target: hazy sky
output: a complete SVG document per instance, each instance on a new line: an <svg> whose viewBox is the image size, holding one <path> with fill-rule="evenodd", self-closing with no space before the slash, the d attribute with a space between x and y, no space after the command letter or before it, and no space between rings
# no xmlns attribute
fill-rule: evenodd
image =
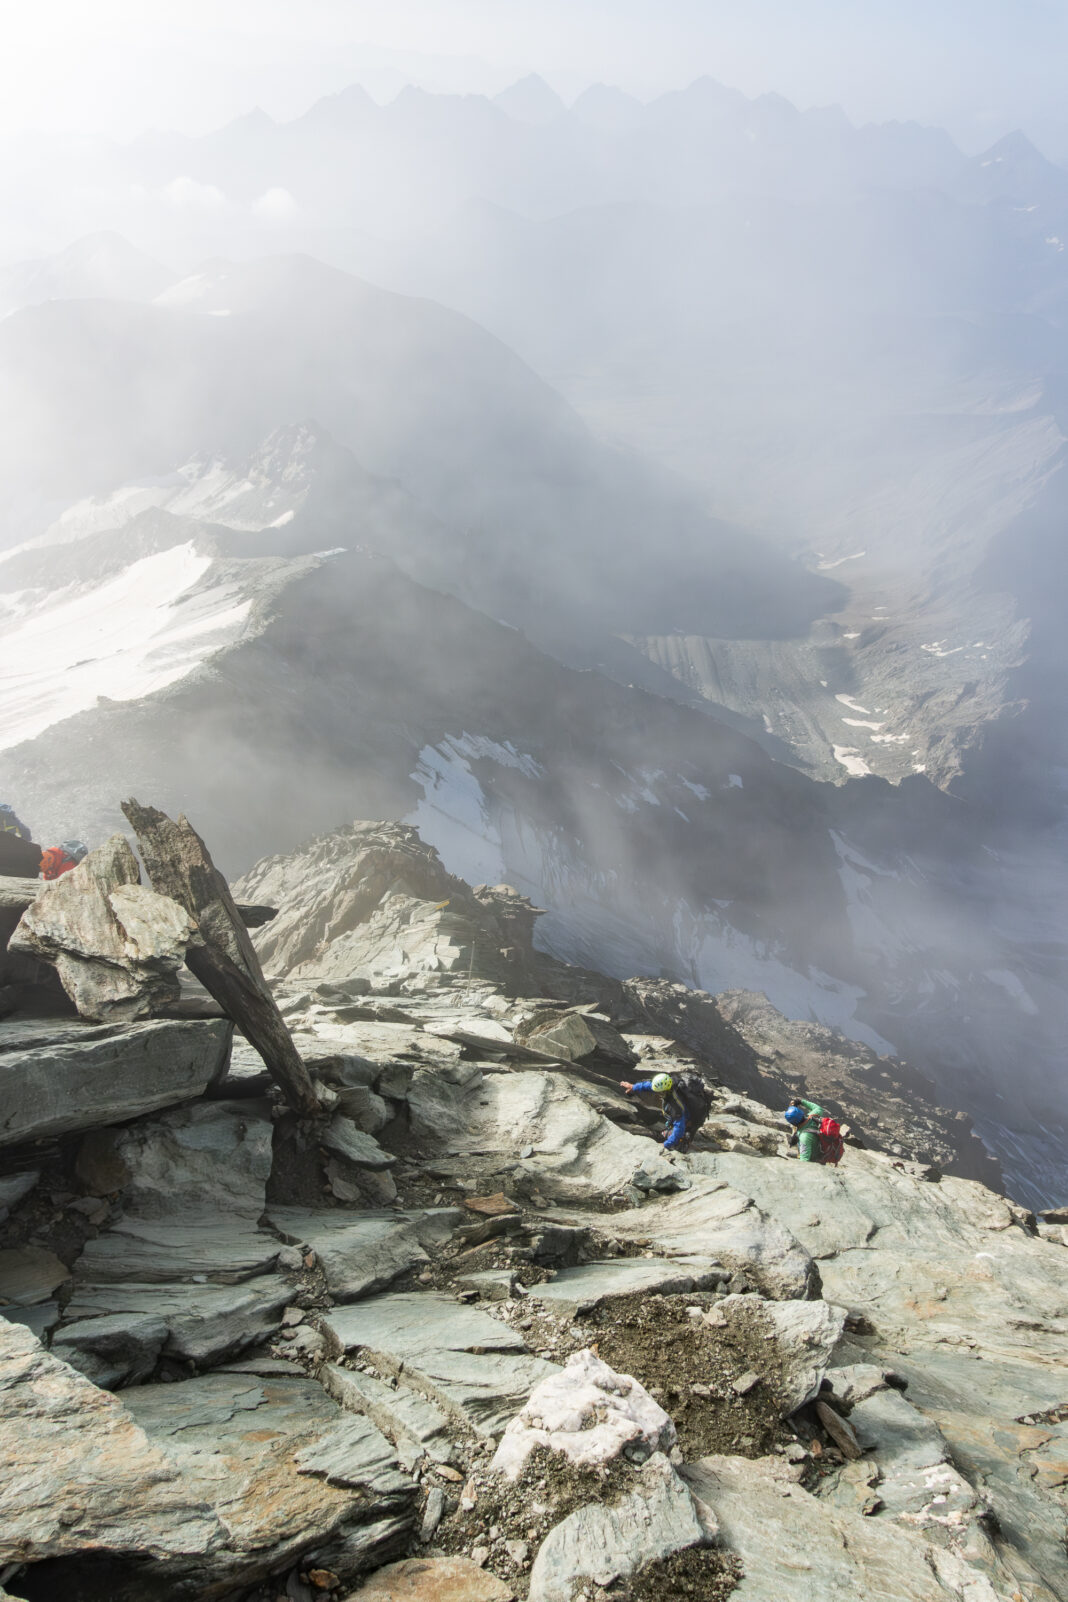
<svg viewBox="0 0 1068 1602"><path fill-rule="evenodd" d="M443 88L495 91L520 72L538 69L566 92L592 81L614 82L645 96L684 84L704 71L751 94L775 89L802 105L838 102L857 120L913 117L947 125L968 148L976 148L1020 124L1056 155L1068 154L1068 119L1060 111L1068 54L1068 0L29 0L7 0L0 67L0 129L29 127L129 134L154 124L198 133L260 103L276 117L295 116L316 98L360 77L383 97L409 76Z"/></svg>

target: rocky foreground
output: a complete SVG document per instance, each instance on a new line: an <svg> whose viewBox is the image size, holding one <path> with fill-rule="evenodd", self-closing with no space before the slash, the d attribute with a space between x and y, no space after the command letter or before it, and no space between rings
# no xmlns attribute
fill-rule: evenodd
<svg viewBox="0 0 1068 1602"><path fill-rule="evenodd" d="M185 901L179 885L144 887L115 841L12 913L0 1040L0 1387L0 1585L10 1597L95 1602L363 1598L365 1602L639 1602L673 1596L763 1602L870 1596L884 1602L1068 1602L1068 1211L1036 1217L999 1194L999 1175L963 1116L940 1109L921 1074L809 1024L788 1023L756 995L708 996L654 980L615 981L544 958L533 946L536 911L512 890L457 881L410 828L359 823L259 866L233 889L240 907L278 909L253 937L292 1040L249 1013L259 1052L191 976L251 1007L255 963L211 904ZM680 1066L702 1070L717 1086L714 1110L687 1157L661 1154L651 1113L622 1099L617 1082ZM783 1097L807 1093L850 1120L855 1135L838 1170L798 1165L783 1140Z"/></svg>

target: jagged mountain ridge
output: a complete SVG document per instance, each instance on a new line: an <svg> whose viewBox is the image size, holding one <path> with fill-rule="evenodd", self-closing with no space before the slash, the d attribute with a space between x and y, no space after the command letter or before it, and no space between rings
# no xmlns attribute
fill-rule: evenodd
<svg viewBox="0 0 1068 1602"><path fill-rule="evenodd" d="M273 982L341 989L358 977L375 997L396 997L401 1011L406 1000L463 994L487 985L514 1001L515 1039L551 1053L524 1022L556 1015L537 1008L542 996L557 1010L567 1002L607 1019L624 1034L656 1038L664 1055L678 1059L690 1053L701 1074L721 1088L773 1105L803 1090L849 1124L858 1139L1000 1189L1003 1177L962 1113L948 1114L936 1106L933 1085L909 1065L850 1042L818 1025L789 1022L762 996L735 990L718 997L661 980L627 978L620 984L601 973L568 965L538 949L537 928L545 914L506 885L472 887L446 870L437 851L409 825L360 821L258 862L233 885L239 902L276 907L277 915L254 935L258 953ZM595 1071L612 1083L610 1066L600 1066Z"/></svg>

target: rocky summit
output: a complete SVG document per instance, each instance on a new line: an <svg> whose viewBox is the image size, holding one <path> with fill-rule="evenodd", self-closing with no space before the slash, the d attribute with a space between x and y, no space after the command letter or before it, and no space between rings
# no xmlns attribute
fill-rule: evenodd
<svg viewBox="0 0 1068 1602"><path fill-rule="evenodd" d="M817 1025L789 1021L753 992L702 993L665 980L609 978L539 951L536 908L513 888L464 883L410 825L358 821L258 865L229 888L190 825L129 802L136 843L116 836L55 885L9 881L0 1030L0 1464L0 1592L30 1602L314 1602L652 1602L666 1597L804 1602L870 1596L886 1602L1068 1602L1068 1210L1035 1214L1003 1195L1000 1172L963 1114L946 1111L919 1070ZM625 1098L619 1085L665 1073L703 1076L711 1107L686 1154L661 1149L653 1097ZM839 1165L797 1162L782 1110L798 1094L818 1102L847 1126Z"/></svg>

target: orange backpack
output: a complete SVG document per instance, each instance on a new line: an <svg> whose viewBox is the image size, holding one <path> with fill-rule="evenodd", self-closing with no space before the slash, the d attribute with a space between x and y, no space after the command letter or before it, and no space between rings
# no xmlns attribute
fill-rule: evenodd
<svg viewBox="0 0 1068 1602"><path fill-rule="evenodd" d="M42 878L47 881L53 881L77 866L76 860L72 857L60 846L55 846L45 850L42 854L40 872Z"/></svg>

